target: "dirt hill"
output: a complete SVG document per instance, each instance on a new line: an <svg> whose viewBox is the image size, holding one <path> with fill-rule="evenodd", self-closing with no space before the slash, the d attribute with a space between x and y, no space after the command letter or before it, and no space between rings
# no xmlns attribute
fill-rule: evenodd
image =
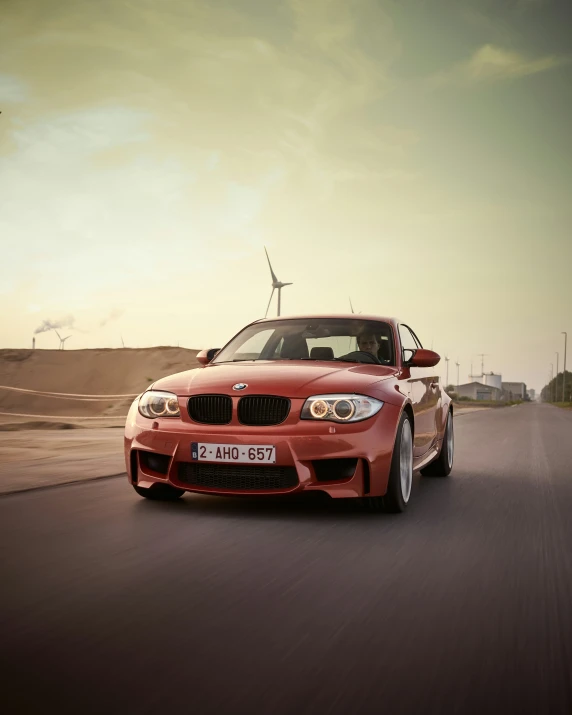
<svg viewBox="0 0 572 715"><path fill-rule="evenodd" d="M0 412L21 413L42 416L110 416L125 415L132 398L88 399L79 396L137 395L153 381L161 377L197 367L196 350L173 347L155 347L135 349L29 350L4 349L0 351ZM38 392L66 393L66 395L43 395ZM11 387L34 392L23 392L7 389Z"/></svg>

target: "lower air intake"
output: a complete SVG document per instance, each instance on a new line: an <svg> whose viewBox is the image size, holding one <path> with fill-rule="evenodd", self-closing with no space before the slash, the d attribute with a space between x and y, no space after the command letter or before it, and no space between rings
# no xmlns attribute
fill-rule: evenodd
<svg viewBox="0 0 572 715"><path fill-rule="evenodd" d="M140 451L140 459L143 467L161 474L167 474L171 457L167 455Z"/></svg>
<svg viewBox="0 0 572 715"><path fill-rule="evenodd" d="M312 462L317 480L323 482L349 479L354 475L357 464L357 458L333 458L331 459L315 460Z"/></svg>
<svg viewBox="0 0 572 715"><path fill-rule="evenodd" d="M237 491L272 490L280 490L294 488L298 483L298 477L295 467L282 466L223 464L179 463L178 478L181 483L190 486L217 489L229 489Z"/></svg>

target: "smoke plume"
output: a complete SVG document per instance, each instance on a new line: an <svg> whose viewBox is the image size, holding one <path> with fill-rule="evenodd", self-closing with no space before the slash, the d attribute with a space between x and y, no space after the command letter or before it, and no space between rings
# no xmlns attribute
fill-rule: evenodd
<svg viewBox="0 0 572 715"><path fill-rule="evenodd" d="M34 331L34 334L42 333L53 329L57 330L59 328L67 327L74 328L75 319L72 315L68 315L68 316L56 321L44 320L40 326Z"/></svg>
<svg viewBox="0 0 572 715"><path fill-rule="evenodd" d="M115 308L110 311L110 312L104 319L99 322L99 327L102 327L108 323L119 318L124 312L124 310Z"/></svg>

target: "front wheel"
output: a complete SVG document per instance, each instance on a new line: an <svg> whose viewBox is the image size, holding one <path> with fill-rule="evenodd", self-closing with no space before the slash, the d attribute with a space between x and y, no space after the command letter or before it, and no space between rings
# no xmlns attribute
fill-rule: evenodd
<svg viewBox="0 0 572 715"><path fill-rule="evenodd" d="M398 428L393 453L387 491L383 497L366 497L366 506L373 511L381 511L389 513L397 513L404 512L410 500L413 478L413 434L409 416L404 412L401 417Z"/></svg>
<svg viewBox="0 0 572 715"><path fill-rule="evenodd" d="M145 488L135 485L132 486L138 495L151 500L166 501L173 501L181 497L185 492L185 490L179 489L168 484L156 483L152 488Z"/></svg>
<svg viewBox="0 0 572 715"><path fill-rule="evenodd" d="M424 468L420 470L423 476L438 477L445 477L449 475L452 470L454 451L454 439L453 414L449 410L441 448L439 455L436 459Z"/></svg>

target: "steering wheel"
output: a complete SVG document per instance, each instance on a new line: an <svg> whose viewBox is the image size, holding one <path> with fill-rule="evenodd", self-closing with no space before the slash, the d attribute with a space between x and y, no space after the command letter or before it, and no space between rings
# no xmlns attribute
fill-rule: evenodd
<svg viewBox="0 0 572 715"><path fill-rule="evenodd" d="M367 360L359 360L359 362L374 364L383 364L377 357L368 352L358 350L339 357L338 360L349 359L355 359L365 357L367 357Z"/></svg>

